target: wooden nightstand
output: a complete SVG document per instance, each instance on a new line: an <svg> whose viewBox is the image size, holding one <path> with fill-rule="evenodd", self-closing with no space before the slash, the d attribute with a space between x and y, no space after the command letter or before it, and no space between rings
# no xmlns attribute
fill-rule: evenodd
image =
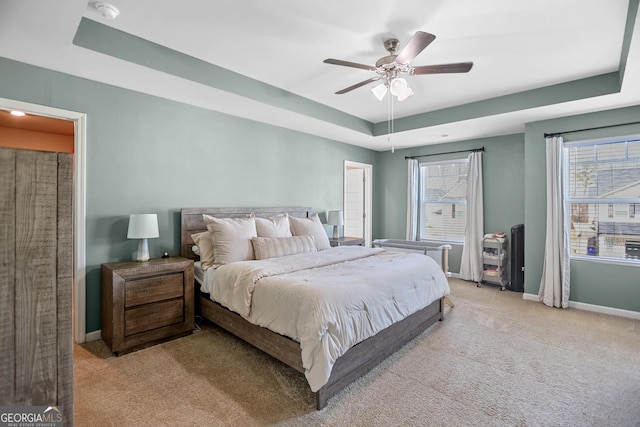
<svg viewBox="0 0 640 427"><path fill-rule="evenodd" d="M117 354L134 350L171 338L191 333L194 327L194 279L193 260L177 257L152 259L146 262L133 261L102 264L101 269L102 275L101 306L102 338L111 350Z"/></svg>
<svg viewBox="0 0 640 427"><path fill-rule="evenodd" d="M329 238L331 247L342 246L364 246L365 243L363 238L355 237L341 237L337 239Z"/></svg>

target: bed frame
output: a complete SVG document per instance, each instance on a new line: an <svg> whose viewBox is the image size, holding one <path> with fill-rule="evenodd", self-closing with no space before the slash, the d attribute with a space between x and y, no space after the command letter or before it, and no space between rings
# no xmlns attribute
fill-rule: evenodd
<svg viewBox="0 0 640 427"><path fill-rule="evenodd" d="M361 342L350 349L336 361L328 381L316 394L316 404L318 410L327 406L328 399L353 381L367 372L436 322L443 319L443 297L419 311L381 331L376 335ZM285 364L303 373L300 344L289 338L248 322L244 318L213 301L207 295L199 294L196 302L202 316ZM205 214L217 217L244 217L252 213L256 216L265 218L286 212L291 216L306 218L310 216L311 208L183 208L181 212L181 256L194 260L198 258L191 249L194 243L190 235L207 230L201 215Z"/></svg>

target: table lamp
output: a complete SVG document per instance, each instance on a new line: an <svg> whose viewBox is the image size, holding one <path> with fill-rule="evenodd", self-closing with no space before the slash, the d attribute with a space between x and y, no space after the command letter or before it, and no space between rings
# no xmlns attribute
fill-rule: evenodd
<svg viewBox="0 0 640 427"><path fill-rule="evenodd" d="M333 226L333 238L338 240L339 236L338 226L344 225L343 211L339 210L335 210L333 211L329 211L328 218L328 224Z"/></svg>
<svg viewBox="0 0 640 427"><path fill-rule="evenodd" d="M159 234L157 218L157 214L132 214L130 215L127 239L140 239L139 242L136 261L149 261L148 238L158 238Z"/></svg>

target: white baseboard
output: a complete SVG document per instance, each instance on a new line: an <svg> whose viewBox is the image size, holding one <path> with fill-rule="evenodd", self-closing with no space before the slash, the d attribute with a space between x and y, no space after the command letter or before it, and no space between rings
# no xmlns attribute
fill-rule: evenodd
<svg viewBox="0 0 640 427"><path fill-rule="evenodd" d="M581 302L569 301L569 308L572 308L581 310L594 312L611 315L640 320L640 312L633 311L609 307L590 304ZM538 294L528 294L523 294L523 299L538 302Z"/></svg>
<svg viewBox="0 0 640 427"><path fill-rule="evenodd" d="M96 341L101 339L101 330L96 330L98 331L93 331L85 334L85 342L89 342Z"/></svg>
<svg viewBox="0 0 640 427"><path fill-rule="evenodd" d="M599 313L612 315L629 318L633 319L640 320L640 312L633 311L615 308L584 303L579 302L569 301L569 307L587 311L590 311Z"/></svg>

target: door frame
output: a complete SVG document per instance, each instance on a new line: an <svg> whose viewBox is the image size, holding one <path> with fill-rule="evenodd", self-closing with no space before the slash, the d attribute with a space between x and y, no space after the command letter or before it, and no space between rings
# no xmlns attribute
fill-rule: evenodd
<svg viewBox="0 0 640 427"><path fill-rule="evenodd" d="M86 339L86 126L87 114L14 100L0 98L0 109L19 110L29 114L44 116L73 121L74 125L74 151L73 156L74 160L73 193L73 273L73 299L74 303L73 312L73 333L75 342L84 343Z"/></svg>
<svg viewBox="0 0 640 427"><path fill-rule="evenodd" d="M346 184L347 186L346 172L349 167L363 169L364 171L365 184L364 189L364 213L365 217L364 226L364 233L365 245L370 248L372 244L372 165L369 164L345 160L343 170L343 212L346 205Z"/></svg>

